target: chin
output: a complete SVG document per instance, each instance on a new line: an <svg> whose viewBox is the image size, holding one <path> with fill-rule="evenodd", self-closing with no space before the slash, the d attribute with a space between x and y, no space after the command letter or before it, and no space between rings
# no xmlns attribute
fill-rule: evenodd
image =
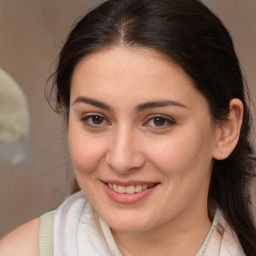
<svg viewBox="0 0 256 256"><path fill-rule="evenodd" d="M136 217L138 216L133 217L131 216L127 216L125 217L119 218L115 217L110 219L105 219L106 223L114 230L120 232L137 233L146 231L152 228L152 223L146 221L144 217L143 219Z"/></svg>
<svg viewBox="0 0 256 256"><path fill-rule="evenodd" d="M124 233L138 233L143 232L148 230L148 227L147 227L140 225L131 225L128 223L124 224L126 225L121 224L119 225L115 223L115 224L110 226L110 227L112 230Z"/></svg>

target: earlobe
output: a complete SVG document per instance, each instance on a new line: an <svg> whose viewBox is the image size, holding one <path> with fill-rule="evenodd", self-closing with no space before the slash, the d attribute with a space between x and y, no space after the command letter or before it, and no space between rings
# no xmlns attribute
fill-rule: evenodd
<svg viewBox="0 0 256 256"><path fill-rule="evenodd" d="M235 98L230 101L229 114L226 120L222 121L221 124L218 125L216 133L216 142L213 154L213 158L217 160L222 160L227 158L232 152L236 146L238 141L242 124L243 116L243 104L240 100Z"/></svg>

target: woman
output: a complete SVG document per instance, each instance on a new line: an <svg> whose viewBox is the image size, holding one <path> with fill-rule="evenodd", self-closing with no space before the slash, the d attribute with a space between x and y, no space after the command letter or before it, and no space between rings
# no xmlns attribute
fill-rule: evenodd
<svg viewBox="0 0 256 256"><path fill-rule="evenodd" d="M252 150L249 140L250 116L246 101L242 75L230 36L220 21L198 0L108 0L85 16L72 30L60 54L54 87L57 93L57 112L64 112L67 120L70 152L77 180L81 191L71 196L56 210L26 224L10 234L1 242L2 255L54 255L82 255L230 255L256 255L256 233L250 209L249 185L254 176Z"/></svg>

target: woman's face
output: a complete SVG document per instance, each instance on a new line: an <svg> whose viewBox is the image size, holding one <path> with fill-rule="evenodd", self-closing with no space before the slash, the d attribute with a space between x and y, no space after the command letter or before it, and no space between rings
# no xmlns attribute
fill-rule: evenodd
<svg viewBox="0 0 256 256"><path fill-rule="evenodd" d="M75 68L72 79L71 88L69 127L69 142L71 155L76 176L79 184L96 210L102 217L114 230L134 232L144 231L159 227L163 224L182 221L186 218L196 218L203 214L207 214L207 196L211 172L213 154L215 146L215 128L209 112L207 101L194 87L187 75L174 63L155 51L139 48L114 47L101 50L86 57Z"/></svg>

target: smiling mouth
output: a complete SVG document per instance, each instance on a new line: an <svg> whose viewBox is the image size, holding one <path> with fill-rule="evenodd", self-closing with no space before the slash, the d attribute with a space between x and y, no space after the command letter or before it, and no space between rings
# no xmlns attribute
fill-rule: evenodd
<svg viewBox="0 0 256 256"><path fill-rule="evenodd" d="M115 184L107 183L105 184L112 190L120 194L132 194L139 193L146 190L151 188L157 185L158 184L150 184L136 185L124 186Z"/></svg>

